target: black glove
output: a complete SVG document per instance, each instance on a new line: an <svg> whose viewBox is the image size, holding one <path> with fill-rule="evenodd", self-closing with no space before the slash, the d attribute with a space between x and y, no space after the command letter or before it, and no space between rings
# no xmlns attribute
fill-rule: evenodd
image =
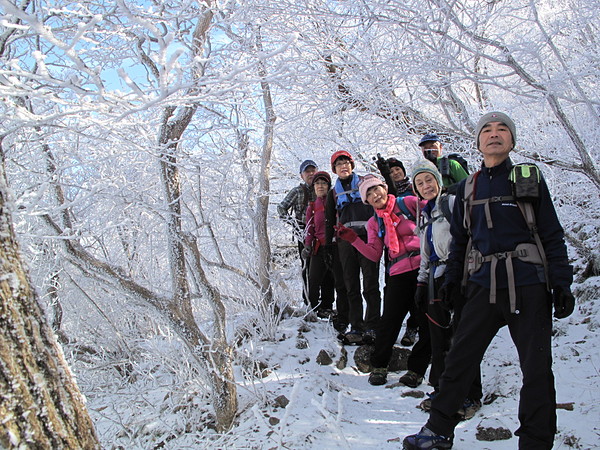
<svg viewBox="0 0 600 450"><path fill-rule="evenodd" d="M333 269L333 253L334 249L333 245L325 245L320 247L319 252L325 264L328 269Z"/></svg>
<svg viewBox="0 0 600 450"><path fill-rule="evenodd" d="M438 291L438 295L441 301L441 307L449 312L453 309L456 298L461 295L460 286L455 283L450 281L445 283L440 287Z"/></svg>
<svg viewBox="0 0 600 450"><path fill-rule="evenodd" d="M427 312L428 304L428 292L429 288L427 283L417 283L414 299L417 310L421 312Z"/></svg>
<svg viewBox="0 0 600 450"><path fill-rule="evenodd" d="M385 175L390 173L390 167L388 161L384 159L378 152L376 161L376 165L380 172L382 176L386 176Z"/></svg>
<svg viewBox="0 0 600 450"><path fill-rule="evenodd" d="M554 317L560 319L565 318L569 316L573 313L575 304L575 299L571 292L569 287L564 287L558 286L553 289Z"/></svg>
<svg viewBox="0 0 600 450"><path fill-rule="evenodd" d="M312 254L313 248L312 250L312 246L309 245L304 247L301 253L301 257L306 260L310 258Z"/></svg>

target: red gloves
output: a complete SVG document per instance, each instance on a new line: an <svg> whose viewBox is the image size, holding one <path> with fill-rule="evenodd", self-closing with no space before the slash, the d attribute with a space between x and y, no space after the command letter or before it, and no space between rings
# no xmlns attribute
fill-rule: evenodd
<svg viewBox="0 0 600 450"><path fill-rule="evenodd" d="M355 231L349 228L348 228L341 224L334 226L334 230L335 229L337 233L337 237L350 243L353 243L358 237Z"/></svg>

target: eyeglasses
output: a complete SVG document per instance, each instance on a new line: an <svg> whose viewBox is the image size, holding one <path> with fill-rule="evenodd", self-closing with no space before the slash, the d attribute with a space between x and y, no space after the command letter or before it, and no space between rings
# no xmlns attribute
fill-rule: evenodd
<svg viewBox="0 0 600 450"><path fill-rule="evenodd" d="M343 160L335 162L335 167L340 167L348 165L351 165L351 161L349 160Z"/></svg>

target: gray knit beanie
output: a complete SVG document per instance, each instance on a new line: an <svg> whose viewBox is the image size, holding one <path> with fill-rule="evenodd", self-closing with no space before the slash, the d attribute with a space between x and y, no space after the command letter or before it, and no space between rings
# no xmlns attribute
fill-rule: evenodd
<svg viewBox="0 0 600 450"><path fill-rule="evenodd" d="M438 169L435 164L430 161L426 159L421 159L414 164L412 168L412 173L411 178L414 184L415 177L419 174L425 172L431 173L435 178L437 182L440 189L442 189L443 185L442 177ZM418 191L415 186L415 190L420 198L422 198Z"/></svg>
<svg viewBox="0 0 600 450"><path fill-rule="evenodd" d="M493 122L500 122L505 124L509 129L511 133L513 142L513 149L516 144L516 127L513 121L509 116L504 113L500 112L489 112L482 116L479 121L477 125L474 133L476 138L477 149L479 149L479 136L482 129L486 124Z"/></svg>

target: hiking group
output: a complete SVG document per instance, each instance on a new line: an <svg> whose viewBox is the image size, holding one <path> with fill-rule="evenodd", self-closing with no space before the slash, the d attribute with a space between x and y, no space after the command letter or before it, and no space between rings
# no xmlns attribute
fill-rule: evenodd
<svg viewBox="0 0 600 450"><path fill-rule="evenodd" d="M427 134L418 142L424 158L415 162L409 175L399 159L377 157L376 164L383 178L373 174L358 176L353 156L344 149L334 152L330 161L335 181L312 160L304 161L299 170L303 183L290 191L278 208L279 216L293 221L302 265L304 302L322 319L330 319L338 334L338 340L347 345L372 344L370 383L377 386L387 383L387 367L405 318L409 316L401 343L412 348L400 383L413 388L421 384L429 366L429 383L433 389L419 405L430 417L420 431L403 439L404 449L452 449L454 430L459 421L469 419L481 408L482 388L480 365L487 347L500 328L507 325L517 351L523 376L518 413L520 425L516 433L521 449L552 449L556 427L556 404L551 350L552 306L556 318L565 318L573 312L575 301L570 289L573 273L567 257L564 235L546 184L537 165L513 163L509 156L517 140L516 126L510 117L498 111L481 116L473 137L483 160L480 170L470 175L465 160L455 154L442 157L442 143L436 134ZM383 306L380 297L379 272L382 258L384 267Z"/></svg>

